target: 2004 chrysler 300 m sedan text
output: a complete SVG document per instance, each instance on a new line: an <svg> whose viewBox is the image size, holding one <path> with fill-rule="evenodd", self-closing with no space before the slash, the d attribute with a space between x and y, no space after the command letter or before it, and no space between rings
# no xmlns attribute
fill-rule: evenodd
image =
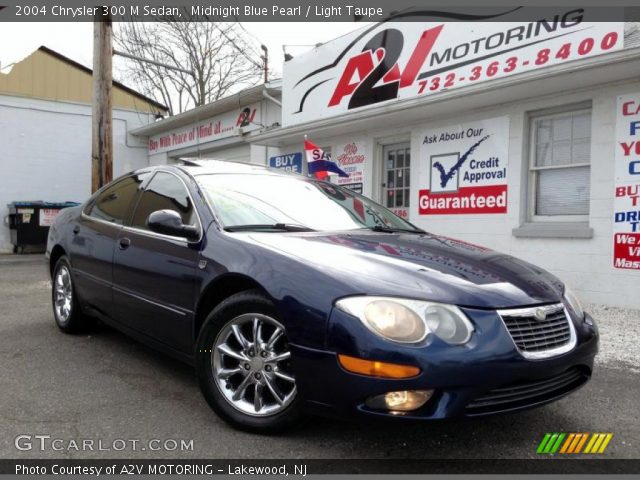
<svg viewBox="0 0 640 480"><path fill-rule="evenodd" d="M63 210L50 230L47 249L51 269L53 311L58 327L67 333L84 329L95 317L156 348L195 365L201 389L208 403L222 418L242 429L265 432L279 430L293 423L305 411L348 418L373 417L416 420L493 414L538 406L566 395L589 381L599 338L593 319L584 313L576 297L554 276L526 262L464 242L424 232L367 198L332 184L256 166L211 161L205 166L168 166L143 169L116 179L80 206Z"/></svg>

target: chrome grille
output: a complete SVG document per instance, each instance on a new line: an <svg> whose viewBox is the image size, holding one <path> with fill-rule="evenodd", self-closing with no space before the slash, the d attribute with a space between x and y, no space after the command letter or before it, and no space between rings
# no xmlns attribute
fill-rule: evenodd
<svg viewBox="0 0 640 480"><path fill-rule="evenodd" d="M498 311L515 344L523 356L530 358L544 358L567 352L575 346L575 332L567 312L562 304L556 304L529 308Z"/></svg>

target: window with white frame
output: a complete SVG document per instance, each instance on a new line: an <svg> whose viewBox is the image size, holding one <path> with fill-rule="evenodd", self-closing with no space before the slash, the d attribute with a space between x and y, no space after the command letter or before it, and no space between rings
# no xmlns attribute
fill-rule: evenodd
<svg viewBox="0 0 640 480"><path fill-rule="evenodd" d="M584 221L588 219L589 211L590 182L591 126L591 108L583 108L557 113L531 116L530 186L530 216L532 220L543 221Z"/></svg>

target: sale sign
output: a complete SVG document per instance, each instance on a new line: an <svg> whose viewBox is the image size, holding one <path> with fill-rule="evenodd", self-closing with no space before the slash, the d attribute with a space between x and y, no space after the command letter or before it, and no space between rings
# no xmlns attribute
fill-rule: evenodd
<svg viewBox="0 0 640 480"><path fill-rule="evenodd" d="M420 152L420 162L426 162L428 178L421 178L421 184L430 186L419 191L418 206L420 215L479 214L501 214L507 212L507 179L509 120L507 116L426 131L424 135Z"/></svg>
<svg viewBox="0 0 640 480"><path fill-rule="evenodd" d="M598 22L596 11L578 7L559 7L536 21L524 21L510 17L512 9L494 15L491 21L466 22L415 21L421 12L413 12L405 19L400 12L393 19L366 27L327 43L284 63L282 125L288 126L340 115L389 102L436 94L446 91L616 51L623 47L624 22ZM518 9L521 15L527 11Z"/></svg>
<svg viewBox="0 0 640 480"><path fill-rule="evenodd" d="M614 225L614 255L613 264L614 268L640 270L640 93L618 97L617 104L615 170Z"/></svg>

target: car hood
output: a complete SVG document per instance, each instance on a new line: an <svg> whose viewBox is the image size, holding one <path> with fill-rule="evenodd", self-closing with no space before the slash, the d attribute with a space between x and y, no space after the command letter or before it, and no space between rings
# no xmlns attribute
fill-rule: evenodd
<svg viewBox="0 0 640 480"><path fill-rule="evenodd" d="M252 233L244 237L247 241L278 252L311 268L319 269L344 285L344 295L357 294L405 296L477 308L504 308L561 301L564 286L557 278L542 269L519 259L462 241L430 234L391 234L365 231L361 233Z"/></svg>

